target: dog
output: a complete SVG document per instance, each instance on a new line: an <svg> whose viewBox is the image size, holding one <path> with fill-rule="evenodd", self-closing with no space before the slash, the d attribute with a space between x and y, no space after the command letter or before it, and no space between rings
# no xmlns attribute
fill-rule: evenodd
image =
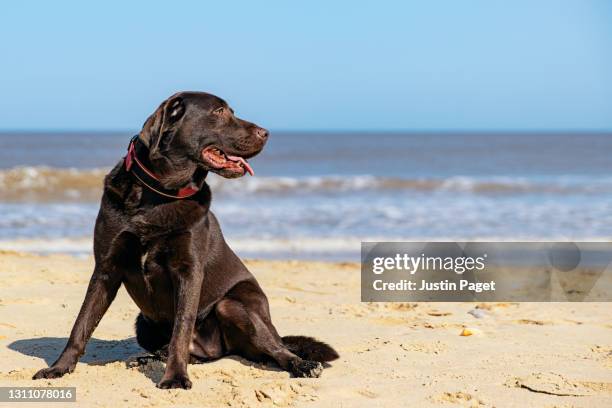
<svg viewBox="0 0 612 408"><path fill-rule="evenodd" d="M226 243L216 218L210 210L211 192L205 180L209 171L227 178L237 178L254 172L247 160L261 152L269 136L268 130L239 118L223 99L204 92L180 92L165 100L145 122L140 133L130 141L127 155L105 177L103 194L94 232L95 267L82 305L66 346L57 360L49 367L36 372L34 379L57 378L73 371L91 336L122 284L141 311L135 325L137 342L154 357L166 363L165 372L157 387L191 389L187 368L188 363L201 363L232 354L257 362L272 361L296 377L319 377L325 363L338 358L338 353L329 345L306 336L280 337L271 320L267 298L255 278Z"/></svg>

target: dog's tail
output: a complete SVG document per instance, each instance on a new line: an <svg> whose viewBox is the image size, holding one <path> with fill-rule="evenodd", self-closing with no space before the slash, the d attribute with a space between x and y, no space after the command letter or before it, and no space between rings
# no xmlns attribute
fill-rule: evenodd
<svg viewBox="0 0 612 408"><path fill-rule="evenodd" d="M287 349L301 358L307 360L322 362L332 361L340 357L338 354L332 347L325 343L317 340L311 337L301 336L284 336L282 340Z"/></svg>

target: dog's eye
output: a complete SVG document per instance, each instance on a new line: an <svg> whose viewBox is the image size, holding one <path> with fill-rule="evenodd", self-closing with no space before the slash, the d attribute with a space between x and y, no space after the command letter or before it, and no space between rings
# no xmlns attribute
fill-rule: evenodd
<svg viewBox="0 0 612 408"><path fill-rule="evenodd" d="M221 107L216 109L213 111L213 115L214 114L219 116L224 114L225 110L225 108L223 107Z"/></svg>

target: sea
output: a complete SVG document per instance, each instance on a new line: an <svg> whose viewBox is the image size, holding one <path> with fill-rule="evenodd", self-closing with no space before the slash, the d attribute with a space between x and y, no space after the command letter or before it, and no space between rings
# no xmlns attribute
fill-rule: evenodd
<svg viewBox="0 0 612 408"><path fill-rule="evenodd" d="M211 173L208 178L213 194L212 210L219 220L228 243L241 256L247 258L358 261L361 241L552 241L607 241L612 239L612 134L549 132L545 133L353 132L297 132L273 131L263 152L249 161L256 175L227 180ZM0 136L0 248L46 253L60 252L78 256L91 255L93 227L99 206L103 177L124 155L133 132L2 132Z"/></svg>

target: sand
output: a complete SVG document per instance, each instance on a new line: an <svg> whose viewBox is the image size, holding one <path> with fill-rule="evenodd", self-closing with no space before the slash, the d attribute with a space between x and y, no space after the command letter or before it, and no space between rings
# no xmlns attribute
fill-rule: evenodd
<svg viewBox="0 0 612 408"><path fill-rule="evenodd" d="M3 251L0 255L0 386L74 386L77 390L77 403L54 403L53 407L165 407L407 407L411 406L520 407L600 407L612 405L612 304L603 303L361 303L359 297L359 268L358 264L281 261L248 261L247 265L257 277L270 299L273 320L282 335L299 334L315 336L333 345L341 355L318 379L295 379L274 367L255 364L237 357L228 357L212 363L190 366L189 372L194 384L191 390L159 390L155 386L163 371L162 363L152 363L144 367L127 368L130 358L143 353L134 340L133 323L138 310L123 289L98 327L74 373L57 380L32 381L30 376L56 358L63 347L81 303L93 264L92 260L60 255L42 256ZM477 308L484 317L477 318L467 312ZM460 336L465 327L472 336Z"/></svg>

